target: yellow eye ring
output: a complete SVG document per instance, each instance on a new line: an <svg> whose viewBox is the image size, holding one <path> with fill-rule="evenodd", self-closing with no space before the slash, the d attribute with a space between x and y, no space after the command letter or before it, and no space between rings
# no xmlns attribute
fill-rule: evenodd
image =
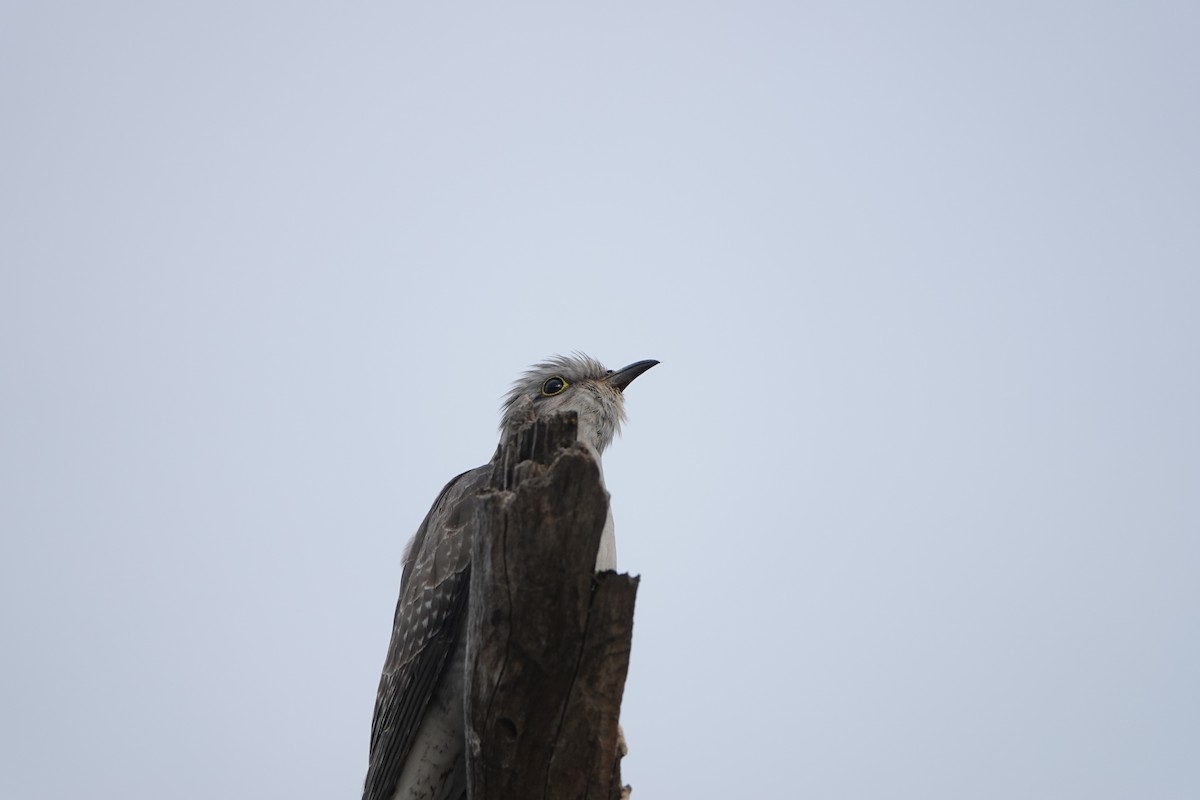
<svg viewBox="0 0 1200 800"><path fill-rule="evenodd" d="M541 391L542 395L548 397L554 396L562 393L569 385L565 379L560 376L554 376L549 378L542 384Z"/></svg>

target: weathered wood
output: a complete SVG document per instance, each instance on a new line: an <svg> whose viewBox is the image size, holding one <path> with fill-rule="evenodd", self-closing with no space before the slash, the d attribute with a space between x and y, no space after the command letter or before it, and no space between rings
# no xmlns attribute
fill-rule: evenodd
<svg viewBox="0 0 1200 800"><path fill-rule="evenodd" d="M609 503L595 459L585 447L575 443L576 421L572 415L532 423L506 444L492 486L473 518L474 535L468 625L467 673L468 767L470 800L612 800L621 794L618 716L628 666L637 578L611 572L595 574L595 561Z"/></svg>

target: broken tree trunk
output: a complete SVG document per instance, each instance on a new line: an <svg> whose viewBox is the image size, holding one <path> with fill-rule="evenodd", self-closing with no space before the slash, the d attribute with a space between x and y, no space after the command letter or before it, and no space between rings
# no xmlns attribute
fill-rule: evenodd
<svg viewBox="0 0 1200 800"><path fill-rule="evenodd" d="M505 443L492 483L472 521L474 529L468 625L467 674L468 771L470 800L609 800L622 796L618 715L628 666L637 578L610 572L596 574L595 561L609 503L594 456L576 441L577 419L571 414L534 422Z"/></svg>

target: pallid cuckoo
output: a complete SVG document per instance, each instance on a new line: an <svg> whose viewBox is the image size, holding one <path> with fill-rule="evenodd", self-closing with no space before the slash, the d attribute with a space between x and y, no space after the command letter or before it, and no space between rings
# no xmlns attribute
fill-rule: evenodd
<svg viewBox="0 0 1200 800"><path fill-rule="evenodd" d="M460 800L466 796L466 739L464 701L465 613L468 591L471 543L463 536L478 492L488 485L496 456L490 463L456 476L444 487L406 549L391 641L379 686L372 727L364 800ZM573 411L578 413L578 440L594 452L598 462L624 420L623 390L637 377L658 363L654 360L641 360L616 371L606 370L599 362L578 352L570 357L555 357L534 366L515 382L504 404L500 442L532 420L552 414ZM596 561L597 570L615 569L616 557L611 510L605 524Z"/></svg>

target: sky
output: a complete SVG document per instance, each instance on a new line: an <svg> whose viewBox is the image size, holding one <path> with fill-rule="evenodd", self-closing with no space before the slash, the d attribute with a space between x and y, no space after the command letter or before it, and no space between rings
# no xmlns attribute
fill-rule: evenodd
<svg viewBox="0 0 1200 800"><path fill-rule="evenodd" d="M404 545L447 479L491 457L501 397L523 368L551 354L583 350L613 368L647 357L663 362L629 388L625 432L604 457L622 568L641 577L623 719L634 798L1175 799L1200 797L1200 6L1185 2L741 3L96 3L0 2L0 777L3 798L356 798L361 790L374 695L389 636Z"/></svg>

